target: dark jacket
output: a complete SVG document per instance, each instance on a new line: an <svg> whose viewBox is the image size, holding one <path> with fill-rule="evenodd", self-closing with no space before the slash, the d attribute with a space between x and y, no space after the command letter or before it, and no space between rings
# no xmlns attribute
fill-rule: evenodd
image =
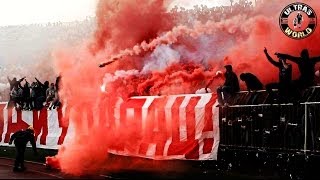
<svg viewBox="0 0 320 180"><path fill-rule="evenodd" d="M56 80L55 84L56 88L57 93L59 90L60 90L61 86L61 75L57 77Z"/></svg>
<svg viewBox="0 0 320 180"><path fill-rule="evenodd" d="M22 78L18 80L13 80L15 79L11 80L7 77L8 81L10 85L10 92L14 87L18 87L22 88L21 84L20 83L25 79L23 78Z"/></svg>
<svg viewBox="0 0 320 180"><path fill-rule="evenodd" d="M26 147L27 143L30 141L31 144L34 151L34 152L38 152L36 150L36 144L34 134L27 130L21 130L16 132L11 136L9 144L10 144L14 141L15 146L18 147Z"/></svg>
<svg viewBox="0 0 320 180"><path fill-rule="evenodd" d="M320 62L320 57L305 57L307 58L298 57L290 56L292 55L282 54L278 53L278 56L296 63L298 65L300 73L300 75L299 79L302 84L307 87L310 86L314 85L315 77L314 72L315 74L315 64L318 62Z"/></svg>
<svg viewBox="0 0 320 180"><path fill-rule="evenodd" d="M263 85L259 79L254 75L251 73L243 73L242 76L243 76L243 80L246 84L248 91L255 90L261 90L263 89Z"/></svg>
<svg viewBox="0 0 320 180"><path fill-rule="evenodd" d="M268 61L279 69L279 83L283 85L285 85L285 86L290 84L292 80L292 68L291 64L288 64L288 68L285 68L283 64L283 63L275 61L268 53L265 53L268 60Z"/></svg>
<svg viewBox="0 0 320 180"><path fill-rule="evenodd" d="M238 79L237 75L233 72L232 71L230 72L226 72L225 75L225 81L224 86L230 87L232 92L232 93L240 91L240 88Z"/></svg>

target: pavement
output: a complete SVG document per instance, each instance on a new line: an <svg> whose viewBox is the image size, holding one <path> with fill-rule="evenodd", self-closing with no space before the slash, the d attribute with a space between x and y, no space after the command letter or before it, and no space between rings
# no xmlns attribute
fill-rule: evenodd
<svg viewBox="0 0 320 180"><path fill-rule="evenodd" d="M59 171L50 169L47 169L45 165L44 164L35 162L25 161L26 171L22 172L13 172L13 168L14 160L9 158L0 158L0 179L111 179L104 175L103 175L76 177L64 174Z"/></svg>
<svg viewBox="0 0 320 180"><path fill-rule="evenodd" d="M249 179L281 179L280 177L276 177L263 175L259 175L253 174L248 168L245 172L219 171L217 166L211 162L203 162L199 164L199 162L170 161L150 161L147 167L145 163L136 164L135 168L130 168L130 164L138 161L133 158L125 158L128 164L124 164L123 169L114 171L103 171L95 175L77 176L73 176L65 174L58 170L48 168L42 163L30 161L25 161L26 171L22 172L13 172L14 159L8 158L0 157L0 179L106 179L110 180L137 179L194 179L198 180L201 179L230 179L234 180ZM116 159L122 158L117 156L110 159L108 163L117 163Z"/></svg>
<svg viewBox="0 0 320 180"><path fill-rule="evenodd" d="M122 171L103 173L95 175L77 176L77 177L65 174L58 170L50 169L45 166L45 164L36 162L26 161L25 162L26 171L22 172L13 172L14 159L8 158L0 157L0 179L110 179L114 180L133 179L184 179L188 177L192 179L200 179L198 178L210 179L213 177L212 174L206 174L206 172L201 172L200 174L196 173L191 173L184 172L184 173L177 171L168 171L167 168L173 169L175 168L171 167L176 165L170 163L164 168L162 172L157 171L156 173L155 171L133 170L133 169Z"/></svg>

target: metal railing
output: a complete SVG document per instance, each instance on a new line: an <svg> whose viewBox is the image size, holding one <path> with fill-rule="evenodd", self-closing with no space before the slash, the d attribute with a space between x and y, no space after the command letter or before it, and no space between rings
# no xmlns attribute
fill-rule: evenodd
<svg viewBox="0 0 320 180"><path fill-rule="evenodd" d="M320 152L320 102L305 102L307 103L291 104L269 104L247 105L236 105L225 107L220 107L219 117L220 119L220 144L226 146L241 147L259 149L263 149L287 151Z"/></svg>

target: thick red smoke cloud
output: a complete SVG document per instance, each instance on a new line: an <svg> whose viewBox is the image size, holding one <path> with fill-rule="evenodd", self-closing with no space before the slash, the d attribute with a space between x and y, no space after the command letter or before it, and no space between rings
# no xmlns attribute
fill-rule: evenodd
<svg viewBox="0 0 320 180"><path fill-rule="evenodd" d="M122 162L112 163L106 152L108 148L120 141L130 142L136 130L133 126L122 131L94 125L103 120L81 112L94 109L112 109L117 101L118 96L124 100L133 95L160 95L194 93L198 89L203 88L218 70L223 70L223 65L232 64L236 73L251 72L255 74L265 83L277 80L277 69L268 63L263 53L264 46L268 48L270 54L280 52L298 55L302 49L308 48L311 55L320 55L320 47L316 45L320 38L320 28L316 30L312 36L300 41L290 39L281 32L278 22L280 12L291 1L268 1L255 9L253 15L246 16L242 14L217 22L194 22L190 25L178 25L167 12L164 1L160 0L100 0L97 7L97 29L90 44L79 50L64 50L55 53L57 71L63 76L62 83L61 97L72 110L68 112L68 116L75 126L75 136L60 149L57 157L63 172L74 174L95 173L105 168L110 169L120 169L127 165ZM121 59L103 69L98 68L99 62L106 61L113 57L121 57ZM306 1L320 13L320 3L316 0ZM213 90L222 82L217 80L209 87ZM295 66L295 78L299 75ZM142 166L133 162L132 166ZM101 92L101 85L106 92ZM202 53L207 55L201 58Z"/></svg>
<svg viewBox="0 0 320 180"><path fill-rule="evenodd" d="M281 30L278 23L280 13L284 7L293 1L271 1L265 3L256 10L258 15L243 23L251 35L244 41L242 41L233 47L228 55L231 63L236 67L238 67L237 72L248 71L252 72L257 75L265 83L278 80L278 73L276 68L269 64L264 55L263 48L267 47L270 55L275 59L278 58L272 54L279 52L290 54L296 56L300 56L300 52L307 47L311 56L320 56L320 47L316 45L320 38L320 31L319 27L311 36L302 40L297 40L291 39L284 35ZM314 1L301 1L310 5L316 12L320 12L320 5L319 1L312 0ZM299 74L297 67L294 63L290 63L294 65L294 78L298 78ZM240 67L246 63L246 68L240 68ZM319 18L318 23L319 25Z"/></svg>
<svg viewBox="0 0 320 180"><path fill-rule="evenodd" d="M164 0L123 0L119 1L113 0L100 0L97 6L97 17L96 15L98 26L94 36L94 41L90 46L93 53L106 49L110 49L112 53L131 47L138 43L146 40L147 41L156 38L159 34L161 32L170 30L173 26L169 16L166 12L166 8L164 5ZM121 39L124 41L119 41Z"/></svg>

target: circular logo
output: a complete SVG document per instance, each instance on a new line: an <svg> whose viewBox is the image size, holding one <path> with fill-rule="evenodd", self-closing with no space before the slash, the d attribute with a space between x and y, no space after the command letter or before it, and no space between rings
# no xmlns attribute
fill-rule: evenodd
<svg viewBox="0 0 320 180"><path fill-rule="evenodd" d="M308 5L304 3L297 2L295 3L290 4L284 8L280 15L279 24L280 22L280 27L284 34L290 38L300 40L298 39L303 39L309 36L315 31L317 24L317 17L315 11Z"/></svg>

